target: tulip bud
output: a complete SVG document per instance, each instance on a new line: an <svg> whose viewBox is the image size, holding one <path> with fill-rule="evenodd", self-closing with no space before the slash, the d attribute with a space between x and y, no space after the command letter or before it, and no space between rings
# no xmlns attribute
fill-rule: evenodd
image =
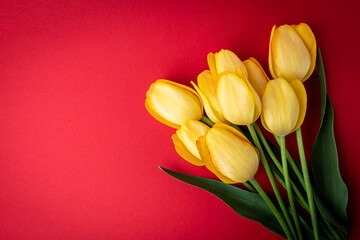
<svg viewBox="0 0 360 240"><path fill-rule="evenodd" d="M280 77L279 79L271 80L267 85L262 100L263 110L261 116L261 120L264 127L269 131L279 136L285 136L299 128L303 122L305 117L307 102L307 98L306 91L301 81L297 79L290 82L290 83Z"/></svg>
<svg viewBox="0 0 360 240"><path fill-rule="evenodd" d="M170 81L161 79L152 84L146 95L145 107L148 111L154 118L168 126L178 129L183 122L188 119L200 120L203 114L203 104L198 94L192 89L184 85L180 84Z"/></svg>
<svg viewBox="0 0 360 240"><path fill-rule="evenodd" d="M206 134L205 136L199 138L198 143L198 148L206 167L216 175L224 182L229 184L245 182L253 178L257 171L259 164L259 154L257 150L243 134L228 125L222 123L218 123L213 126Z"/></svg>
<svg viewBox="0 0 360 240"><path fill-rule="evenodd" d="M236 73L237 69L237 68L241 68L242 70L245 74L247 77L247 72L246 68L244 64L238 57L238 56L231 51L222 49L222 50L214 54L215 53L209 53L207 59L208 57L208 63L211 73L214 78L218 75L224 72L229 72Z"/></svg>
<svg viewBox="0 0 360 240"><path fill-rule="evenodd" d="M199 121L195 120L191 120L189 119L184 122L181 126L179 130L176 131L176 134L173 134L172 137L175 148L178 154L183 158L194 165L201 166L206 165L201 159L199 152L197 148L196 142L201 136L205 135L210 128L205 124Z"/></svg>
<svg viewBox="0 0 360 240"><path fill-rule="evenodd" d="M261 111L261 101L258 95L251 85L248 81L244 73L241 68L237 68L237 74L228 72L224 72L218 76L217 97L221 111L224 117L230 122L239 125L248 125L252 123L257 120L260 115Z"/></svg>
<svg viewBox="0 0 360 240"><path fill-rule="evenodd" d="M225 122L225 123L229 122L223 117L217 98L216 93L216 82L211 73L209 70L206 70L199 74L197 81L198 86L193 82L191 82L201 98L204 105L205 111L210 120L211 120L216 123L221 122Z"/></svg>
<svg viewBox="0 0 360 240"><path fill-rule="evenodd" d="M261 66L259 62L254 58L248 58L250 59L244 61L244 63L247 69L248 75L248 79L250 83L253 87L261 99L262 97L269 79L264 70Z"/></svg>
<svg viewBox="0 0 360 240"><path fill-rule="evenodd" d="M271 33L269 51L269 68L273 78L283 78L290 82L295 79L298 79L303 82L308 79L314 70L316 62L316 40L310 28L307 24L302 23L298 25L283 25L277 28L274 26Z"/></svg>

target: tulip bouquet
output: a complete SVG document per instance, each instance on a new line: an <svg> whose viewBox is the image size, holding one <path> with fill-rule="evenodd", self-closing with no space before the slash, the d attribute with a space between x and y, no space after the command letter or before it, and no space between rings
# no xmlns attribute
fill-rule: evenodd
<svg viewBox="0 0 360 240"><path fill-rule="evenodd" d="M269 68L272 78L270 79L258 61L252 57L243 62L231 50L222 50L216 53L209 53L207 57L209 68L198 75L197 83L191 82L194 88L166 80L159 80L152 84L146 95L145 106L149 113L159 121L178 130L171 136L177 152L182 158L195 165L204 166L222 181L188 175L162 168L168 174L184 182L201 188L219 197L237 213L246 218L257 221L273 232L287 239L347 239L347 221L346 208L348 196L346 187L340 176L333 127L333 112L332 105L326 91L324 70L321 56L313 33L307 24L302 23L298 25L274 26L271 33L269 48ZM312 75L316 66L321 90L321 119L319 131L312 150L311 159L312 173L309 172L305 156L301 130L301 126L305 118L307 106L307 94L303 83ZM254 177L260 164L264 167L275 197L271 199ZM288 151L285 143L286 136L295 132L297 138L299 162ZM273 134L276 144L265 138L257 122L260 117L264 129ZM277 182L286 190L287 196L285 202L280 193ZM242 182L244 187L234 185Z"/></svg>

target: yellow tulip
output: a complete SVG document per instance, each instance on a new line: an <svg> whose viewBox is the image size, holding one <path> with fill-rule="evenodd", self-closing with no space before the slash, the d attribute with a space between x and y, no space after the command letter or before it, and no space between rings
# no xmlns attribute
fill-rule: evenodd
<svg viewBox="0 0 360 240"><path fill-rule="evenodd" d="M161 79L151 85L146 95L145 107L148 111L154 118L168 126L178 129L183 122L188 119L200 120L203 114L203 104L199 96L196 91L187 86L170 81Z"/></svg>
<svg viewBox="0 0 360 240"><path fill-rule="evenodd" d="M197 81L198 86L193 82L191 82L201 98L204 105L205 111L210 120L211 120L216 123L221 122L225 122L225 123L229 122L223 117L217 98L216 93L216 89L217 85L214 78L209 70L206 70L199 74Z"/></svg>
<svg viewBox="0 0 360 240"><path fill-rule="evenodd" d="M283 78L290 82L293 80L298 79L303 82L308 79L314 70L316 62L316 41L313 33L308 25L304 23L297 25L283 25L279 27L274 26L271 34L269 48L269 68L273 78Z"/></svg>
<svg viewBox="0 0 360 240"><path fill-rule="evenodd" d="M215 79L216 80L217 75L218 75L224 72L229 72L236 73L237 69L237 68L241 68L245 75L247 76L247 72L246 68L244 64L238 57L238 56L231 51L222 49L222 50L214 54L215 53L209 53L207 57L208 59L208 64L212 75Z"/></svg>
<svg viewBox="0 0 360 240"><path fill-rule="evenodd" d="M259 62L254 58L248 58L250 59L244 61L244 63L247 69L248 75L248 79L250 83L253 87L259 96L261 99L262 97L264 92L267 84L269 81L269 79L264 70L261 66Z"/></svg>
<svg viewBox="0 0 360 240"><path fill-rule="evenodd" d="M185 121L172 137L175 148L178 154L183 158L194 165L201 166L206 165L201 159L196 143L200 136L204 136L210 128L205 124L199 121L195 120L189 120L191 119Z"/></svg>
<svg viewBox="0 0 360 240"><path fill-rule="evenodd" d="M247 79L245 74L241 68L237 68L236 74L229 72L225 72L221 73L218 77L217 90L217 99L222 113L225 118L230 122L239 125L248 125L252 123L257 120L260 115L261 111L261 101L258 95Z"/></svg>
<svg viewBox="0 0 360 240"><path fill-rule="evenodd" d="M247 77L247 71L245 66L243 62L232 51L224 49L216 53L209 53L207 57L210 70L206 70L199 74L197 81L197 86L195 83L191 82L196 90L200 96L203 102L205 110L209 119L216 123L220 122L229 123L223 115L220 108L217 98L217 89L218 77L221 73L225 72L229 72L236 73L239 67Z"/></svg>
<svg viewBox="0 0 360 240"><path fill-rule="evenodd" d="M198 77L198 87L192 82L193 86L199 94L203 102L206 113L211 120L216 123L220 122L227 123L231 122L235 124L243 125L247 125L255 121L260 116L261 110L261 101L259 96L254 88L248 79L248 71L246 66L232 51L224 49L216 53L209 53L207 57L210 70L203 71ZM256 84L256 88L260 88L265 83L260 83L259 77L265 78L266 75L260 65L255 59L251 58L247 63L251 72L251 80Z"/></svg>
<svg viewBox="0 0 360 240"><path fill-rule="evenodd" d="M197 143L200 154L207 168L217 176L223 182L231 184L245 182L253 178L257 171L259 164L259 154L257 150L243 134L228 125L221 123L217 123L202 137L200 137Z"/></svg>
<svg viewBox="0 0 360 240"><path fill-rule="evenodd" d="M262 100L262 104L263 108L261 116L261 120L264 127L269 131L279 136L285 136L299 128L303 122L305 117L307 104L307 97L305 88L301 81L297 79L289 82L282 78L279 78L271 81L267 85Z"/></svg>

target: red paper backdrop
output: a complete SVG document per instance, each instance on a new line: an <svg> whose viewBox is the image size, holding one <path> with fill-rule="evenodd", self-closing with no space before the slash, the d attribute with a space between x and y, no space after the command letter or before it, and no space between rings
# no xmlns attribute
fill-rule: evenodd
<svg viewBox="0 0 360 240"><path fill-rule="evenodd" d="M341 173L348 186L350 199L348 210L351 223L350 239L360 239L360 215L356 202L359 202L360 166L358 154L359 82L358 78L360 46L359 17L357 1L187 1L150 1L17 1L0 1L0 239L231 239L281 239L257 223L240 217L214 196L171 178L158 169L159 165L178 171L201 176L215 177L204 169L190 165L175 153L170 137L174 130L155 121L144 109L145 93L152 82L161 77L187 84L207 67L206 54L224 48L231 49L243 59L254 56L267 68L267 54L269 35L273 25L306 22L311 26L321 47L326 69L328 91L333 101L335 112L335 130L339 151ZM304 129L306 151L309 153L319 121L319 93L315 77L305 83L309 93L309 109Z"/></svg>

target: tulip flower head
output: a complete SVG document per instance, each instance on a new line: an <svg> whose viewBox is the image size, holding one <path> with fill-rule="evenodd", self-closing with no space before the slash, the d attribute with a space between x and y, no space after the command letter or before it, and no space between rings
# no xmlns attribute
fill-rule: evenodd
<svg viewBox="0 0 360 240"><path fill-rule="evenodd" d="M278 27L274 26L271 34L269 48L269 68L273 78L283 78L290 82L293 80L298 79L303 82L308 79L314 70L316 62L316 41L313 33L308 25L304 23L297 25L283 25Z"/></svg>
<svg viewBox="0 0 360 240"><path fill-rule="evenodd" d="M181 125L180 129L176 131L176 133L172 135L172 137L177 153L183 158L194 165L201 166L206 165L201 159L196 143L199 138L200 137L206 134L206 133L210 128L202 122L195 120L188 119Z"/></svg>
<svg viewBox="0 0 360 240"><path fill-rule="evenodd" d="M301 81L297 79L289 82L282 78L277 78L279 79L271 80L267 85L262 100L263 110L261 116L261 120L264 127L269 131L279 136L285 136L299 128L302 124L305 118L307 103L307 97L305 88Z"/></svg>
<svg viewBox="0 0 360 240"><path fill-rule="evenodd" d="M192 89L184 85L180 84L170 81L161 79L152 84L146 95L145 107L148 111L154 118L168 126L178 129L182 123L184 123L188 119L200 120L203 114L203 104L198 94Z"/></svg>
<svg viewBox="0 0 360 240"><path fill-rule="evenodd" d="M244 63L230 50L222 50L214 54L215 53L208 53L208 62L210 70L206 70L199 74L197 82L198 86L192 82L193 86L199 94L204 104L205 111L210 119L216 123L220 122L227 123L231 122L237 124L246 125L252 123L259 117L261 110L261 102L259 97L255 90L248 81L248 72Z"/></svg>
<svg viewBox="0 0 360 240"><path fill-rule="evenodd" d="M232 184L245 182L253 178L259 166L259 154L257 150L243 134L228 125L222 123L218 123L213 126L204 136L199 138L198 143L198 148L206 167L216 175L224 182Z"/></svg>

